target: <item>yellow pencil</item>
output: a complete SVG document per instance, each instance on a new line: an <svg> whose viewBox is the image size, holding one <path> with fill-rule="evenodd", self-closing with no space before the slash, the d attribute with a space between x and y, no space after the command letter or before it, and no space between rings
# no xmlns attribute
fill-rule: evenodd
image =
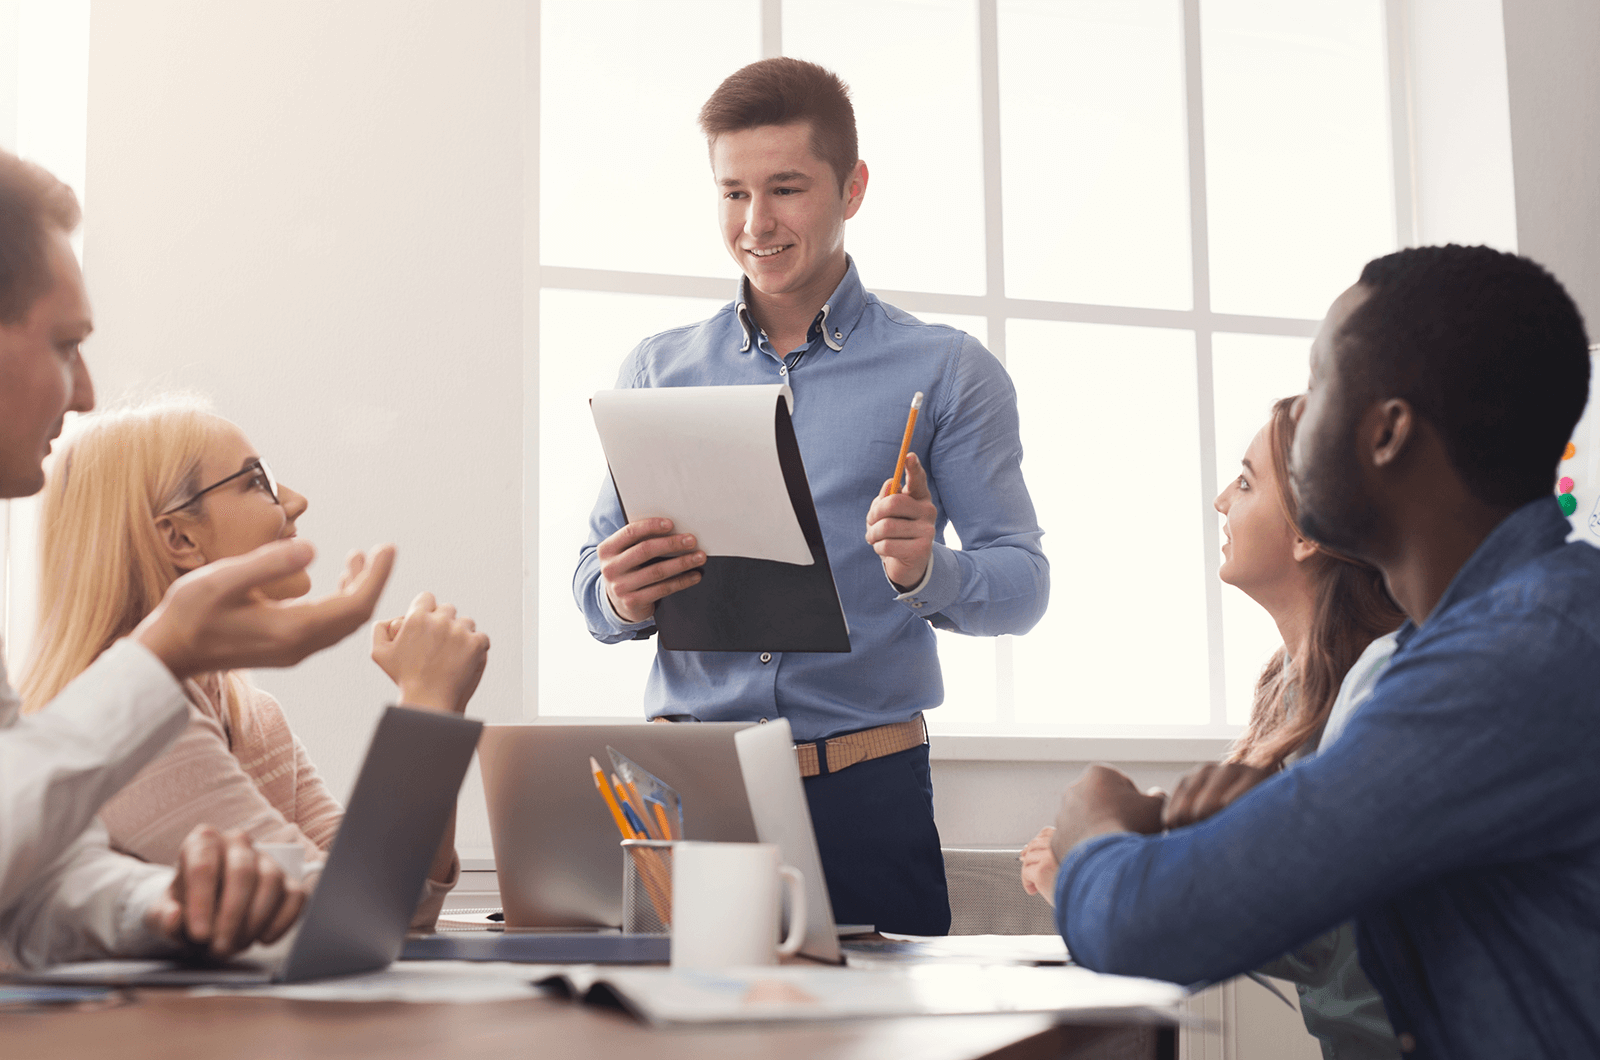
<svg viewBox="0 0 1600 1060"><path fill-rule="evenodd" d="M627 822L615 797L607 784L598 762L591 756L589 760L595 784L606 804L622 837L626 839L642 838L635 835Z"/></svg>
<svg viewBox="0 0 1600 1060"><path fill-rule="evenodd" d="M674 833L665 810L661 804L657 802L651 804L662 833L661 839L673 840L677 838Z"/></svg>
<svg viewBox="0 0 1600 1060"><path fill-rule="evenodd" d="M915 426L923 399L923 393L918 390L913 397L894 475L890 493L895 494L900 492L908 453L910 449Z"/></svg>
<svg viewBox="0 0 1600 1060"><path fill-rule="evenodd" d="M631 781L627 781L626 786L629 796L630 803L633 807L648 831L658 824L649 812L649 804L641 797L635 784ZM672 837L668 834L664 833L659 835L650 835L646 837L661 840L668 840Z"/></svg>
<svg viewBox="0 0 1600 1060"><path fill-rule="evenodd" d="M637 793L631 784L625 784L616 773L611 773L611 780L619 800L632 814L630 825L635 818L644 832L636 838L647 839L661 838L649 834L650 821L644 811L642 802L638 798Z"/></svg>

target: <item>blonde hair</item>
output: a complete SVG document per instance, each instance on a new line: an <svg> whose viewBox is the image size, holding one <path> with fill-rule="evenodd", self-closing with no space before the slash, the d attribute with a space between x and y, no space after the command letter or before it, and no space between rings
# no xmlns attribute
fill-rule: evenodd
<svg viewBox="0 0 1600 1060"><path fill-rule="evenodd" d="M32 655L20 688L26 713L41 709L117 640L129 634L157 605L181 572L165 551L156 527L157 518L182 504L198 490L201 460L215 434L217 418L203 397L173 394L139 405L80 416L51 462L42 504L38 625ZM226 673L218 685L232 709L238 698L236 678Z"/></svg>

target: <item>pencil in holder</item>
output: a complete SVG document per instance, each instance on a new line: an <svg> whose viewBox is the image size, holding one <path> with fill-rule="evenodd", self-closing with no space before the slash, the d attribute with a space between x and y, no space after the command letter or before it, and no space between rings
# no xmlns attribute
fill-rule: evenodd
<svg viewBox="0 0 1600 1060"><path fill-rule="evenodd" d="M669 935L671 930L672 882L672 841L624 839L620 842L624 852L623 933L631 935Z"/></svg>

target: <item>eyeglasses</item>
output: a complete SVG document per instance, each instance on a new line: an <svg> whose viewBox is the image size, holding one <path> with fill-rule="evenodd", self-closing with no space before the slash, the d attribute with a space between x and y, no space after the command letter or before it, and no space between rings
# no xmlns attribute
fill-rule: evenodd
<svg viewBox="0 0 1600 1060"><path fill-rule="evenodd" d="M173 513L189 506L207 494L240 478L250 475L260 475L267 491L274 503L281 503L278 496L278 485L274 476L265 463L259 459L255 459L238 471L198 491L186 501L159 514L165 515Z"/></svg>

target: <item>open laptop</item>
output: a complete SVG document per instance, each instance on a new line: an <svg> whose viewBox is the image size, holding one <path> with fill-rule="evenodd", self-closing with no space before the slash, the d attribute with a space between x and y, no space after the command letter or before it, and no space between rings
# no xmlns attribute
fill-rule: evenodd
<svg viewBox="0 0 1600 1060"><path fill-rule="evenodd" d="M619 928L623 921L623 858L618 831L594 783L588 760L592 757L610 773L609 745L678 791L683 801L684 839L749 842L757 841L733 736L750 723L576 725L532 723L487 726L480 745L480 759L506 928Z"/></svg>
<svg viewBox="0 0 1600 1060"><path fill-rule="evenodd" d="M101 961L61 964L18 977L37 982L151 986L217 984L238 985L304 981L383 969L398 955L480 734L483 723L436 712L389 707L378 723L329 857L290 943L273 945L264 960L238 960L222 966L191 966L175 961Z"/></svg>
<svg viewBox="0 0 1600 1060"><path fill-rule="evenodd" d="M842 962L837 932L788 721L765 724L605 725L497 725L486 728L480 751L508 932L482 935L439 935L407 941L401 958L551 962L636 963L666 962L671 954L668 937L570 932L575 925L620 925L622 860L616 829L593 784L587 757L606 762L605 746L614 747L679 791L683 798L686 839L774 843L804 877L809 915L802 953L829 963ZM519 933L517 926L545 929Z"/></svg>

